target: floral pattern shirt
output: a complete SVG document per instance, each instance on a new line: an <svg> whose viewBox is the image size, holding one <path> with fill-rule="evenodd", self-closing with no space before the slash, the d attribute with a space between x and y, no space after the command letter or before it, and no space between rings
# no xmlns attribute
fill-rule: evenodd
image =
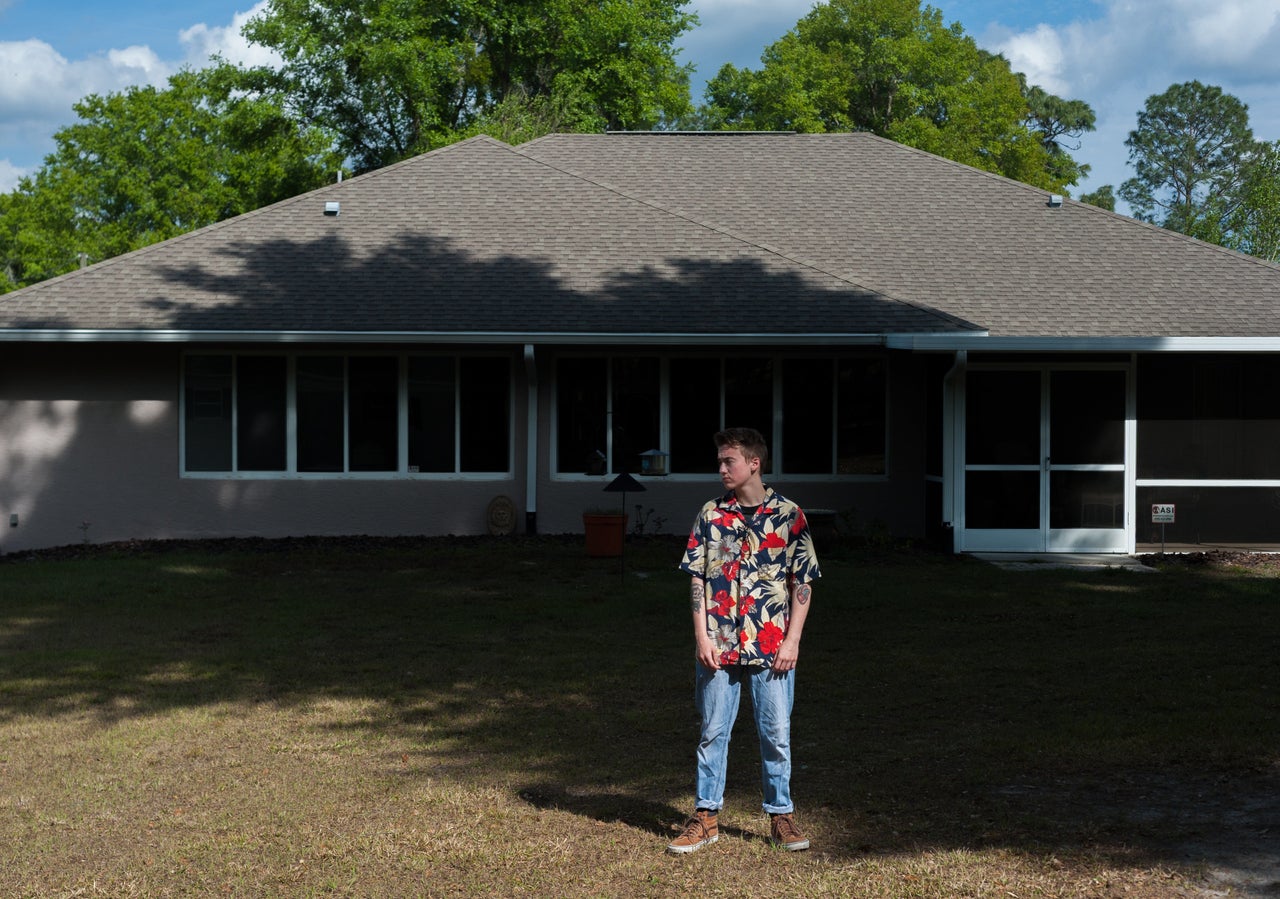
<svg viewBox="0 0 1280 899"><path fill-rule="evenodd" d="M788 628L792 586L818 579L820 572L806 518L801 508L766 486L764 501L754 514L745 512L732 492L705 504L695 522L679 569L706 582L708 632L719 651L721 665L771 666Z"/></svg>

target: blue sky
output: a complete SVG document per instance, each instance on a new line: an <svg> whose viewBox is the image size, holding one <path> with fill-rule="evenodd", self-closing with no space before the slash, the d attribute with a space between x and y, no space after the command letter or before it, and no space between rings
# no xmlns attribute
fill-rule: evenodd
<svg viewBox="0 0 1280 899"><path fill-rule="evenodd" d="M1219 86L1248 104L1254 133L1265 140L1280 140L1280 0L937 0L946 22L958 22L982 47L1002 53L1033 82L1060 96L1088 101L1098 115L1098 130L1084 136L1075 157L1092 165L1091 176L1072 193L1120 183L1131 175L1124 141L1146 99L1175 83L1194 79ZM20 175L33 171L52 148L52 133L75 120L71 105L86 93L118 91L132 84L160 83L184 64L201 65L214 51L236 61L262 62L268 59L261 48L249 47L237 33L254 6L252 0L188 0L166 3L119 0L0 0L0 190L10 190ZM726 62L756 68L763 49L812 8L813 0L691 0L702 23L682 39L682 60L696 64L695 100L700 99L703 84Z"/></svg>

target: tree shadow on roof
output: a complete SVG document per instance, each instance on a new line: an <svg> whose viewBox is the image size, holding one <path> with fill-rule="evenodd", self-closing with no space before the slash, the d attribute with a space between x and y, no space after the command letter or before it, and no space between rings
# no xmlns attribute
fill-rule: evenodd
<svg viewBox="0 0 1280 899"><path fill-rule="evenodd" d="M168 253L123 257L22 295L10 307L9 327L231 332L393 333L425 339L480 333L520 334L704 335L713 340L727 333L827 336L966 330L973 327L932 310L904 303L762 250L729 258L636 256L605 264L589 245L575 248L478 244L483 250L467 249L459 239L405 232L371 247L354 245L338 234L306 239L226 240L215 230L190 238L200 241L198 253L174 242Z"/></svg>

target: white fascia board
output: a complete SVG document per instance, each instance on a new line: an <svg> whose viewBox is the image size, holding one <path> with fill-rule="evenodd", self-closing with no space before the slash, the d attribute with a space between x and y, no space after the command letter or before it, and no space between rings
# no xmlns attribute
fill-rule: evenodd
<svg viewBox="0 0 1280 899"><path fill-rule="evenodd" d="M888 348L921 351L947 351L966 350L984 352L1032 353L1066 352L1121 353L1175 352L1180 353L1215 352L1246 353L1280 352L1280 336L1255 337L994 337L985 332L979 334L943 334L890 336L886 341Z"/></svg>
<svg viewBox="0 0 1280 899"><path fill-rule="evenodd" d="M750 333L714 334L509 332L448 332L228 331L62 329L0 329L0 342L56 342L239 343L290 344L300 343L435 344L568 344L572 345L619 344L656 346L665 345L704 345L722 342L731 337L735 343L765 343L775 345L807 345L880 346L886 343L886 335L825 333L809 334Z"/></svg>

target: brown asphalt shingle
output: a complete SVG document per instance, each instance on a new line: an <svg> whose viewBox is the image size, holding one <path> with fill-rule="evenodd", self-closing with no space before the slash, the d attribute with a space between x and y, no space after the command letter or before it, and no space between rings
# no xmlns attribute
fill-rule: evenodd
<svg viewBox="0 0 1280 899"><path fill-rule="evenodd" d="M9 328L373 332L723 335L738 330L745 310L762 334L925 332L961 327L945 316L884 297L818 269L558 170L488 138L476 138L210 227L0 298L0 326ZM340 215L325 216L325 203L340 202Z"/></svg>
<svg viewBox="0 0 1280 899"><path fill-rule="evenodd" d="M761 335L930 334L988 330L996 337L1280 336L1280 267L1071 201L1051 209L1046 192L864 134L552 135L514 149L489 138L473 139L1 297L0 329L48 329L375 333L534 335L684 335L712 339L746 330ZM323 215L329 201L341 203L340 216Z"/></svg>
<svg viewBox="0 0 1280 899"><path fill-rule="evenodd" d="M629 135L551 135L518 148L527 155L628 192L638 192L669 209L756 239L794 257L820 261L823 269L885 295L939 310L989 330L992 336L1165 337L1280 336L1280 267L1071 200L1053 209L1046 191L957 164L865 133L832 135Z"/></svg>

